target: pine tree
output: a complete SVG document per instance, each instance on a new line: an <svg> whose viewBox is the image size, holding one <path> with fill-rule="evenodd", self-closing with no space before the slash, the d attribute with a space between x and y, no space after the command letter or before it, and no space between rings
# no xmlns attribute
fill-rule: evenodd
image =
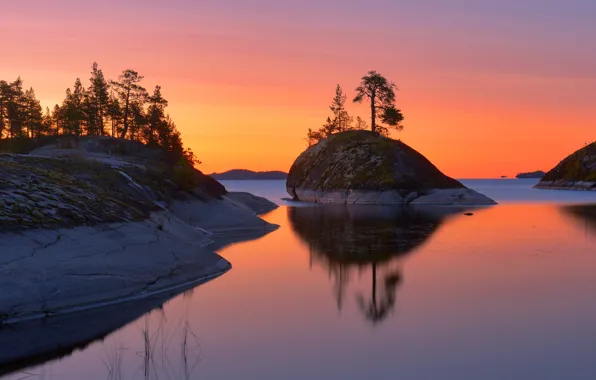
<svg viewBox="0 0 596 380"><path fill-rule="evenodd" d="M55 126L55 134L57 135L64 134L65 132L64 126L65 122L62 108L57 104L54 107L52 114L52 121Z"/></svg>
<svg viewBox="0 0 596 380"><path fill-rule="evenodd" d="M31 88L24 93L23 102L23 113L22 115L23 119L24 135L28 137L39 137L41 133L43 113L42 112L42 108L40 102L36 98L33 88Z"/></svg>
<svg viewBox="0 0 596 380"><path fill-rule="evenodd" d="M50 111L49 107L46 107L46 109L42 119L41 128L40 134L43 136L48 136L54 134L58 135L57 134L57 129L54 128L54 119L52 114Z"/></svg>
<svg viewBox="0 0 596 380"><path fill-rule="evenodd" d="M68 134L72 134L76 136L81 136L83 129L83 124L86 117L83 106L84 106L85 90L82 85L81 80L77 77L72 92L70 88L66 90L66 97L61 108L61 113L63 124L64 133Z"/></svg>
<svg viewBox="0 0 596 380"><path fill-rule="evenodd" d="M371 130L377 133L377 118L381 119L381 122L388 124L398 130L404 129L401 123L404 119L403 115L400 110L395 107L395 93L397 86L375 71L368 72L366 76L362 77L360 86L356 89L357 94L353 102L360 103L366 98L370 100L371 116Z"/></svg>
<svg viewBox="0 0 596 380"><path fill-rule="evenodd" d="M49 135L101 135L106 133L106 123L111 123L111 133L113 137L126 137L162 148L167 154L168 162L185 168L189 179L194 178L195 173L192 167L200 162L191 150L184 148L180 133L170 116L166 114L167 100L163 98L160 86L156 86L151 97L139 84L143 77L131 70L125 70L117 82L112 82L114 93L110 94L108 83L95 62L92 67L89 90L85 89L80 79L76 79L73 87L66 90L65 97L61 105L55 105L52 111L47 106L44 114L40 102L36 97L33 88L23 91L23 81L19 78L11 83L0 79L0 139L5 137L24 138L36 138Z"/></svg>
<svg viewBox="0 0 596 380"><path fill-rule="evenodd" d="M109 117L111 126L111 137L117 137L121 130L122 116L122 110L118 98L114 96L110 96L108 103L107 109L107 113Z"/></svg>
<svg viewBox="0 0 596 380"><path fill-rule="evenodd" d="M101 69L98 68L98 64L94 61L92 68L90 84L88 91L88 103L89 121L93 124L92 134L103 135L105 134L104 119L108 114L109 101L108 84Z"/></svg>
<svg viewBox="0 0 596 380"><path fill-rule="evenodd" d="M9 128L10 137L19 137L23 136L22 124L24 96L23 87L22 88L23 82L19 76L15 81L9 84L7 96L7 110L6 110Z"/></svg>
<svg viewBox="0 0 596 380"><path fill-rule="evenodd" d="M351 129L352 118L349 115L345 108L345 104L347 100L347 96L343 92L343 91L338 83L336 89L336 93L331 105L330 104L330 109L333 113L334 117L335 131L340 132L345 131Z"/></svg>
<svg viewBox="0 0 596 380"><path fill-rule="evenodd" d="M8 102L10 89L10 85L5 80L1 80L0 83L0 138L2 138L8 125L9 125L8 120Z"/></svg>
<svg viewBox="0 0 596 380"><path fill-rule="evenodd" d="M136 71L128 69L123 71L119 78L119 81L112 81L111 84L115 89L121 101L123 122L123 129L120 136L122 138L126 138L130 124L132 104L135 103L144 103L147 93L145 89L139 84L143 79L145 77L139 75Z"/></svg>
<svg viewBox="0 0 596 380"><path fill-rule="evenodd" d="M168 104L168 100L164 99L161 93L161 86L156 86L152 95L148 98L149 105L147 113L148 128L147 129L144 138L147 144L152 145L156 144L156 133L158 129L160 124L164 121L165 115L165 109Z"/></svg>

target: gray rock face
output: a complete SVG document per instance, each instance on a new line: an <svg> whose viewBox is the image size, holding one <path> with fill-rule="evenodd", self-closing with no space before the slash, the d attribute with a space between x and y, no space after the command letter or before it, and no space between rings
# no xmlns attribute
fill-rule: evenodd
<svg viewBox="0 0 596 380"><path fill-rule="evenodd" d="M228 192L225 197L234 201L238 202L247 206L258 215L264 214L274 210L278 208L278 205L264 198L256 196L252 194L245 192Z"/></svg>
<svg viewBox="0 0 596 380"><path fill-rule="evenodd" d="M554 181L541 181L534 187L541 189L566 190L577 190L592 191L596 191L596 181L579 181L559 180Z"/></svg>
<svg viewBox="0 0 596 380"><path fill-rule="evenodd" d="M212 244L215 232L227 237L219 245L265 234L278 227L258 218L252 207L268 202L253 196L243 195L234 200L227 197L225 189L212 178L200 183L201 197L182 191L171 179L163 176L163 172L112 157L113 163L107 163L95 158L69 159L6 155L0 155L0 176L3 180L0 195L0 237L2 244L0 257L0 324L80 311L147 297L200 283L225 273L232 266L207 246Z"/></svg>
<svg viewBox="0 0 596 380"><path fill-rule="evenodd" d="M19 233L2 233L3 249L0 261L0 315L3 321L33 318L100 306L105 303L118 302L147 296L182 285L215 277L230 269L230 263L203 247L209 242L209 234L192 227L175 217L170 212L156 212L146 221L52 230L31 230Z"/></svg>
<svg viewBox="0 0 596 380"><path fill-rule="evenodd" d="M434 205L485 205L496 204L493 200L466 187L458 181L446 176L422 155L402 142L379 136L367 131L347 131L332 136L309 148L298 157L290 170L286 184L287 190L294 200L322 203L393 204L407 204L414 203Z"/></svg>

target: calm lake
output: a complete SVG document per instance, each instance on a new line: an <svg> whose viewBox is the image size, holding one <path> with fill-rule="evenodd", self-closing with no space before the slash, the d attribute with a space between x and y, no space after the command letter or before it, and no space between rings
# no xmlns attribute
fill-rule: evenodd
<svg viewBox="0 0 596 380"><path fill-rule="evenodd" d="M282 227L259 239L225 246L217 251L234 265L232 270L220 277L184 293L128 305L121 305L92 313L0 330L0 354L24 347L44 347L62 339L65 343L58 349L0 367L4 379L364 379L541 379L596 379L596 193L532 190L535 180L463 180L465 184L500 202L498 206L479 209L416 209L405 212L388 207L301 206L285 204L285 181L223 181L229 191L249 191L283 205L263 218Z"/></svg>

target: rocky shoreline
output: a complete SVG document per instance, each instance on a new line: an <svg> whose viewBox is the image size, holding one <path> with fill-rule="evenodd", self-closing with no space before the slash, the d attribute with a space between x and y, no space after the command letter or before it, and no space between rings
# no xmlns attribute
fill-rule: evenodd
<svg viewBox="0 0 596 380"><path fill-rule="evenodd" d="M565 180L547 181L544 180L533 186L538 189L564 190L590 191L596 191L596 182L592 181L569 181Z"/></svg>
<svg viewBox="0 0 596 380"><path fill-rule="evenodd" d="M231 264L215 253L210 246L217 236L228 236L227 241L242 240L247 233L252 237L263 235L279 227L264 221L256 215L278 207L267 200L244 193L228 193L220 184L197 171L192 174L198 185L190 191L182 191L169 168L160 167L156 162L94 153L79 149L76 156L57 157L54 149L51 157L23 155L0 155L0 234L3 244L0 267L0 324L12 323L102 307L110 304L140 299L200 283L223 274L231 268Z"/></svg>
<svg viewBox="0 0 596 380"><path fill-rule="evenodd" d="M337 190L329 191L305 189L297 189L289 188L287 190L294 200L298 200L306 202L317 203L356 204L381 204L414 205L418 204L423 205L435 205L439 206L448 205L469 205L467 206L497 204L493 200L479 193L467 188L455 189L429 189L424 192L419 193L414 191L410 192L402 192L394 190L378 191L354 190Z"/></svg>

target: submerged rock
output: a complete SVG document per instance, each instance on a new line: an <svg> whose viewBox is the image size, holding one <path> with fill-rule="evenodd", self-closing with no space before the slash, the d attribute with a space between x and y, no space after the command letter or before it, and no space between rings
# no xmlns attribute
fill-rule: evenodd
<svg viewBox="0 0 596 380"><path fill-rule="evenodd" d="M596 191L596 141L575 152L560 162L557 166L547 173L535 187L542 189L579 190L585 190Z"/></svg>
<svg viewBox="0 0 596 380"><path fill-rule="evenodd" d="M358 130L338 133L310 147L297 158L290 170L286 184L287 190L294 200L323 203L399 204L468 205L481 205L496 204L493 200L473 190L467 188L459 182L445 175L421 154L402 142L377 135L371 132Z"/></svg>

